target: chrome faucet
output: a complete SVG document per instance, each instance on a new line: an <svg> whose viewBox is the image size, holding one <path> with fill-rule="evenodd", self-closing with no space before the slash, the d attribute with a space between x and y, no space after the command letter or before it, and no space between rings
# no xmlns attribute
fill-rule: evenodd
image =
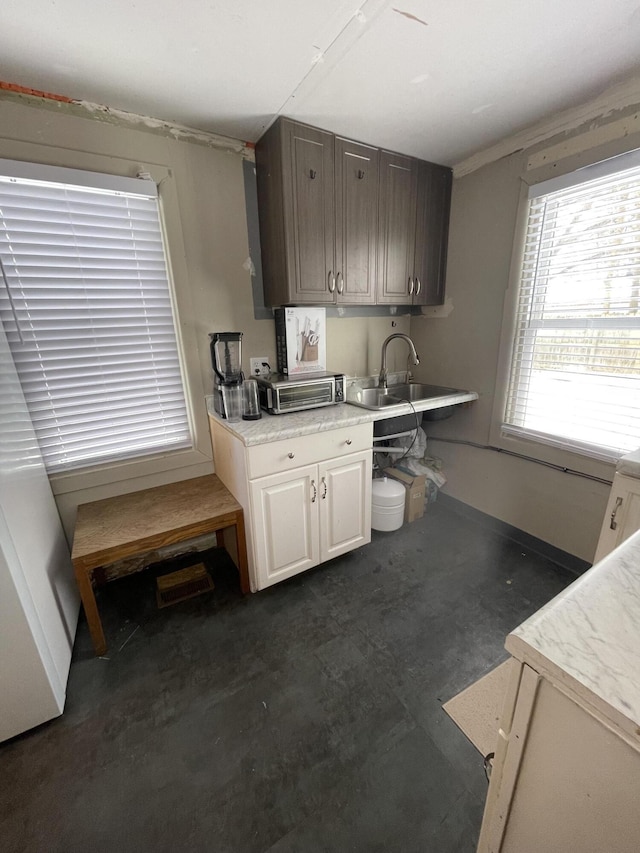
<svg viewBox="0 0 640 853"><path fill-rule="evenodd" d="M390 341L394 339L402 339L406 341L410 349L410 356L414 365L418 365L420 362L413 342L408 335L401 333L393 333L383 341L381 355L381 368L378 381L379 387L387 389L387 377L388 373L386 363L387 351L387 347Z"/></svg>

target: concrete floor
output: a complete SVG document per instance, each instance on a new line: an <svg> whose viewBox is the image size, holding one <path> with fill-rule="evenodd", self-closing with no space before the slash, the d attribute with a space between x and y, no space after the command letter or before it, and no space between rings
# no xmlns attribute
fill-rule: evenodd
<svg viewBox="0 0 640 853"><path fill-rule="evenodd" d="M151 571L115 582L101 590L100 603L110 648L107 659L94 659L84 620L79 629L69 683L64 716L0 747L0 847L8 853L120 853L154 851L215 851L219 853L396 853L461 853L475 850L486 790L481 757L442 710L440 705L506 657L503 644L506 633L567 585L574 577L547 560L436 502L424 518L395 533L375 534L370 546L243 600L224 551L211 552L216 591L158 612Z"/></svg>

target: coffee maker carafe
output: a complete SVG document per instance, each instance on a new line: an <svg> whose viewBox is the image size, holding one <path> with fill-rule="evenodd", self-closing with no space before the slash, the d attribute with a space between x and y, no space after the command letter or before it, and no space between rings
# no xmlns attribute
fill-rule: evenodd
<svg viewBox="0 0 640 853"><path fill-rule="evenodd" d="M241 368L241 357L242 333L228 332L210 333L210 345L212 364L214 371L214 409L222 418L227 418L229 414L226 409L222 388L242 385L244 378Z"/></svg>

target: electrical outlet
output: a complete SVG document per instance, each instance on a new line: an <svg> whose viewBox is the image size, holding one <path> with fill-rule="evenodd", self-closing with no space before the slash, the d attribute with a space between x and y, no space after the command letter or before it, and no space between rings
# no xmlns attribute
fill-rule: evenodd
<svg viewBox="0 0 640 853"><path fill-rule="evenodd" d="M267 357L254 357L250 359L250 368L251 376L255 377L260 376L268 376L270 369L269 363Z"/></svg>

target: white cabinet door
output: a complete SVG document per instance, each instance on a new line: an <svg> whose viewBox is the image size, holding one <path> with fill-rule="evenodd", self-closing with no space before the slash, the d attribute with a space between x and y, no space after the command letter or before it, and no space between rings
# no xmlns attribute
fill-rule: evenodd
<svg viewBox="0 0 640 853"><path fill-rule="evenodd" d="M594 563L599 561L640 528L640 480L616 473L606 510L595 556Z"/></svg>
<svg viewBox="0 0 640 853"><path fill-rule="evenodd" d="M371 541L371 451L367 450L345 457L319 464L320 555L321 562L335 557Z"/></svg>
<svg viewBox="0 0 640 853"><path fill-rule="evenodd" d="M313 465L251 481L251 502L256 571L259 589L263 588L314 566L320 563L318 518L317 505L319 496L318 481L318 467Z"/></svg>

